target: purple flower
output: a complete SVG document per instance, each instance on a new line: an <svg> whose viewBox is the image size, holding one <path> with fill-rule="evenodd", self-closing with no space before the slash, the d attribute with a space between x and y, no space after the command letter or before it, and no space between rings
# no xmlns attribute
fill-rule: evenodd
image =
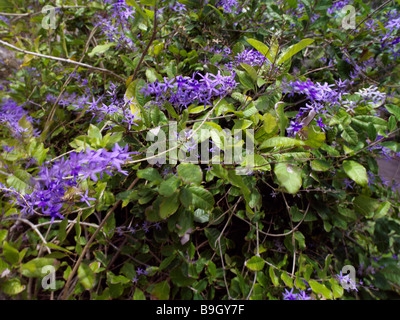
<svg viewBox="0 0 400 320"><path fill-rule="evenodd" d="M235 13L234 8L238 6L239 4L237 0L222 0L218 2L217 6L223 7L222 8L226 11L224 12L231 13Z"/></svg>
<svg viewBox="0 0 400 320"><path fill-rule="evenodd" d="M11 147L7 145L6 145L4 146L3 147L5 152L7 153L11 153L14 148L15 147Z"/></svg>
<svg viewBox="0 0 400 320"><path fill-rule="evenodd" d="M344 179L345 185L345 189L349 188L353 189L352 185L350 185L354 182L346 178Z"/></svg>
<svg viewBox="0 0 400 320"><path fill-rule="evenodd" d="M221 97L227 94L238 85L234 80L235 74L224 76L219 71L217 75L209 73L202 75L197 72L193 74L191 78L179 76L169 80L165 78L163 83L158 81L149 84L141 89L143 94L146 96L154 96L155 100L154 103L161 106L167 102L178 108L186 107L191 104L211 104L211 99L215 97ZM197 81L196 77L200 77L201 79Z"/></svg>
<svg viewBox="0 0 400 320"><path fill-rule="evenodd" d="M90 198L88 197L88 193L89 189L87 189L84 195L81 195L80 203L81 202L85 202L90 208L91 204L90 205L89 201L93 201L97 199L95 198Z"/></svg>
<svg viewBox="0 0 400 320"><path fill-rule="evenodd" d="M327 126L323 123L323 121L321 117L320 116L318 120L316 120L318 126L322 129Z"/></svg>
<svg viewBox="0 0 400 320"><path fill-rule="evenodd" d="M290 121L290 126L287 130L288 134L291 136L295 136L296 133L301 130L303 126L299 123L296 121Z"/></svg>
<svg viewBox="0 0 400 320"><path fill-rule="evenodd" d="M283 300L298 300L297 298L298 294L294 293L293 292L293 287L289 292L286 288L285 291L283 294Z"/></svg>

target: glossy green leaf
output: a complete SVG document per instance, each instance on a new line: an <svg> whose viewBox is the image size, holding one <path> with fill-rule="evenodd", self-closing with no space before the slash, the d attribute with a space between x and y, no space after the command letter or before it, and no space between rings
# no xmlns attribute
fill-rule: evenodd
<svg viewBox="0 0 400 320"><path fill-rule="evenodd" d="M172 196L164 198L163 199L160 204L160 217L163 219L167 218L173 214L178 210L180 204L179 199L179 194L175 192Z"/></svg>
<svg viewBox="0 0 400 320"><path fill-rule="evenodd" d="M325 285L321 284L314 280L309 280L308 282L313 292L317 294L321 294L324 298L328 299L332 299L332 294L331 290L326 287Z"/></svg>
<svg viewBox="0 0 400 320"><path fill-rule="evenodd" d="M93 288L95 284L95 275L91 268L87 265L83 263L82 262L78 269L78 274L79 282L83 285L85 289L89 290Z"/></svg>
<svg viewBox="0 0 400 320"><path fill-rule="evenodd" d="M21 284L20 280L16 278L12 278L12 279L7 280L1 284L1 291L8 295L13 296L18 294L25 290L25 286Z"/></svg>
<svg viewBox="0 0 400 320"><path fill-rule="evenodd" d="M366 186L368 183L368 179L367 172L364 166L355 161L350 160L347 160L343 161L343 168L347 175L354 181L358 184L362 186Z"/></svg>
<svg viewBox="0 0 400 320"><path fill-rule="evenodd" d="M189 189L192 194L192 203L195 208L199 208L205 210L211 210L213 207L215 202L213 196L210 192L205 189L201 187L190 187Z"/></svg>
<svg viewBox="0 0 400 320"><path fill-rule="evenodd" d="M200 167L199 166L192 163L181 163L177 168L178 175L180 176L185 183L191 183L196 185L200 185L202 180L202 171Z"/></svg>
<svg viewBox="0 0 400 320"><path fill-rule="evenodd" d="M298 43L294 45L291 46L282 53L278 59L277 63L278 65L283 63L284 62L289 59L297 53L299 52L315 41L312 39L303 39Z"/></svg>
<svg viewBox="0 0 400 320"><path fill-rule="evenodd" d="M258 51L266 57L267 57L268 54L270 49L269 50L268 46L261 42L255 39L247 39L246 41L250 44Z"/></svg>
<svg viewBox="0 0 400 320"><path fill-rule="evenodd" d="M251 270L254 271L260 271L264 268L265 262L261 257L257 256L254 256L247 261L246 262L246 267Z"/></svg>
<svg viewBox="0 0 400 320"><path fill-rule="evenodd" d="M288 163L277 163L274 168L274 172L280 184L286 189L288 193L295 194L298 192L301 187L302 183L301 170L297 167Z"/></svg>
<svg viewBox="0 0 400 320"><path fill-rule="evenodd" d="M167 300L169 299L170 291L170 287L167 281L165 279L164 281L157 283L153 288L151 292L152 296L156 297L159 300Z"/></svg>
<svg viewBox="0 0 400 320"><path fill-rule="evenodd" d="M260 145L260 149L263 149L275 147L281 147L288 148L296 146L303 146L305 143L301 140L296 139L287 137L274 137L265 141Z"/></svg>

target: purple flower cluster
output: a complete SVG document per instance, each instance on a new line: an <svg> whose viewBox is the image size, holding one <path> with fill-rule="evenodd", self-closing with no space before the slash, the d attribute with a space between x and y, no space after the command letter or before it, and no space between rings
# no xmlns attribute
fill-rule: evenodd
<svg viewBox="0 0 400 320"><path fill-rule="evenodd" d="M255 50L251 49L248 49L244 50L235 56L235 59L233 63L235 67L241 63L245 63L251 66L260 66L265 63L266 63L270 65L271 63L266 57L259 52Z"/></svg>
<svg viewBox="0 0 400 320"><path fill-rule="evenodd" d="M311 300L311 297L307 296L306 292L302 290L299 290L299 293L293 293L293 287L289 292L286 288L285 291L283 294L283 300Z"/></svg>
<svg viewBox="0 0 400 320"><path fill-rule="evenodd" d="M295 16L298 18L304 17L302 16L305 14L307 14L305 7L302 1L300 0L298 0L297 3L297 7L294 9L290 9L288 13L288 15ZM312 12L310 19L310 22L313 23L321 16L319 15L321 14ZM296 24L291 24L292 27L296 26L294 25Z"/></svg>
<svg viewBox="0 0 400 320"><path fill-rule="evenodd" d="M234 79L235 74L228 76L223 76L219 71L217 75L209 73L203 75L197 72L191 77L192 78L179 76L169 80L164 77L164 83L162 83L157 80L153 83L148 84L146 87L142 88L142 92L147 96L154 95L156 99L155 102L161 106L164 102L168 102L177 108L186 107L191 104L211 104L211 99L215 97L221 97L227 94L238 85ZM201 79L197 81L196 76L200 77Z"/></svg>
<svg viewBox="0 0 400 320"><path fill-rule="evenodd" d="M312 102L323 102L333 104L337 104L343 95L348 93L344 89L351 83L347 79L344 81L336 81L336 84L330 84L326 83L322 84L317 82L313 83L309 78L305 81L298 80L287 83L284 87L283 93L289 93L288 97L294 96L295 93L305 95Z"/></svg>
<svg viewBox="0 0 400 320"><path fill-rule="evenodd" d="M218 2L217 6L221 7L223 8L225 12L230 13L235 13L235 9L238 5L239 4L237 0L222 0Z"/></svg>
<svg viewBox="0 0 400 320"><path fill-rule="evenodd" d="M355 93L361 96L362 100L366 104L381 104L386 98L386 94L383 92L379 91L379 89L375 86L369 86L371 87L361 89L357 92Z"/></svg>
<svg viewBox="0 0 400 320"><path fill-rule="evenodd" d="M127 36L127 32L131 30L130 24L130 20L133 20L135 11L132 7L126 4L124 0L105 0L105 3L111 4L110 11L110 16L106 18L99 18L97 25L101 27L101 32L107 37L108 41L117 43L116 49L125 48L135 51L136 50L136 46L134 42L131 38Z"/></svg>
<svg viewBox="0 0 400 320"><path fill-rule="evenodd" d="M354 280L350 278L350 274L343 276L341 271L336 277L338 280L341 286L347 290L349 292L350 290L359 292L358 291L357 286L357 284Z"/></svg>
<svg viewBox="0 0 400 320"><path fill-rule="evenodd" d="M37 176L31 181L33 192L25 194L23 198L14 190L8 188L8 192L16 196L17 204L22 208L21 214L32 214L38 211L50 216L52 221L57 217L63 219L61 212L65 204L70 204L71 199L65 197L69 190L75 190L80 198L77 202L84 202L90 205L89 201L97 199L88 197L88 190L84 193L78 189L80 182L88 178L95 182L98 182L98 174L102 180L104 174L113 175L110 170L114 169L127 176L127 172L122 170L121 165L131 159L131 155L135 152L128 152L128 146L122 148L116 143L111 152L104 149L94 150L87 149L78 153L72 152L67 160L63 158L55 162L51 166L47 163L40 167Z"/></svg>
<svg viewBox="0 0 400 320"><path fill-rule="evenodd" d="M17 138L22 137L30 132L29 128L25 128L20 125L21 119L25 118L25 120L31 123L36 122L23 107L23 105L17 104L14 100L10 99L6 99L1 102L0 107L0 124L10 129L12 135ZM33 136L38 136L39 134L38 130L33 129Z"/></svg>
<svg viewBox="0 0 400 320"><path fill-rule="evenodd" d="M348 0L342 0L344 1L339 1L334 3L331 7L327 9L327 13L331 15L337 14L337 12L344 8L344 7L350 3L350 1Z"/></svg>
<svg viewBox="0 0 400 320"><path fill-rule="evenodd" d="M386 30L385 34L381 35L381 42L382 50L386 50L391 53L393 58L396 59L400 56L400 50L398 46L397 46L400 42L400 36L398 35L398 31L400 28L400 13L396 10L392 10L387 14L381 22L384 26Z"/></svg>
<svg viewBox="0 0 400 320"><path fill-rule="evenodd" d="M177 1L176 1L174 5L172 6L171 7L172 11L177 12L183 12L187 11L186 6L183 4Z"/></svg>
<svg viewBox="0 0 400 320"><path fill-rule="evenodd" d="M9 24L9 19L6 17L2 15L0 15L0 20L6 23L7 24Z"/></svg>
<svg viewBox="0 0 400 320"><path fill-rule="evenodd" d="M128 126L129 130L130 130L132 126L138 126L137 121L141 119L137 116L137 112L133 114L130 109L131 100L118 98L117 92L118 88L116 84L110 82L109 87L105 95L96 98L92 95L92 101L89 101L89 96L83 96L77 99L72 105L74 110L84 110L93 114L92 119L96 117L96 121L99 122L110 119L117 123L121 123Z"/></svg>
<svg viewBox="0 0 400 320"><path fill-rule="evenodd" d="M343 95L347 94L346 87L353 83L346 79L345 81L339 80L334 84L329 85L328 83L321 84L317 82L315 83L308 79L305 81L298 80L283 84L283 92L288 94L289 97L299 94L305 95L310 101L310 103L306 103L305 107L301 107L295 119L290 122L290 126L287 130L290 136L295 136L295 134L303 128L303 124L299 119L304 115L308 115L311 111L318 115L326 114L327 112L325 104L332 106L340 104ZM320 116L316 121L318 126L323 130L326 126Z"/></svg>

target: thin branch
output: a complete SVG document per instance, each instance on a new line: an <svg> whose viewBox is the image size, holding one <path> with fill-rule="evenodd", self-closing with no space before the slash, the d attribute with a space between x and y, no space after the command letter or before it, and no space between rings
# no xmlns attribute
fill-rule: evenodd
<svg viewBox="0 0 400 320"><path fill-rule="evenodd" d="M39 237L42 241L44 245L45 245L47 250L50 255L51 251L49 247L47 247L47 242L36 226L33 223L26 219L18 217L16 220L20 221L30 226L35 232Z"/></svg>
<svg viewBox="0 0 400 320"><path fill-rule="evenodd" d="M83 259L90 246L111 215L118 207L122 202L122 200L119 200L108 212L102 221L85 246L82 251L77 262L75 263L74 267L68 277L65 286L63 290L63 293L60 294L60 299L64 300L68 299L69 295L69 289L71 285L71 282L77 271L82 262ZM132 190L134 186L135 186L139 179L138 177L137 177L128 188L127 191ZM72 291L74 287L73 285L72 289Z"/></svg>
<svg viewBox="0 0 400 320"><path fill-rule="evenodd" d="M107 73L114 76L115 77L120 81L125 83L125 79L122 77L109 70L92 66L91 65L75 61L74 60L57 57L42 54L21 49L2 40L0 40L0 44L4 46L8 47L14 50L21 52L25 54L36 56L48 59L59 61L76 65L89 69L101 72Z"/></svg>

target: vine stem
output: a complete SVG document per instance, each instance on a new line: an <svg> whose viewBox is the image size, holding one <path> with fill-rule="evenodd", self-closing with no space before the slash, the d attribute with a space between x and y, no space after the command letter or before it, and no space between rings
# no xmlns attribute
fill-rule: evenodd
<svg viewBox="0 0 400 320"><path fill-rule="evenodd" d="M6 41L0 40L0 44L4 46L23 53L26 54L40 57L44 58L58 61L72 64L83 67L89 69L102 72L107 73L114 76L115 77L120 81L125 83L125 79L122 77L107 69L92 66L92 65L87 64L69 59L51 56L29 51L22 49L10 44Z"/></svg>
<svg viewBox="0 0 400 320"><path fill-rule="evenodd" d="M78 260L75 264L71 272L68 277L64 288L62 293L61 293L59 298L62 300L67 300L69 296L69 289L71 285L71 282L81 264L84 257L88 251L90 246L111 215L117 208L122 202L122 200L119 200L108 212L102 221L99 226L93 234L83 249L80 255ZM135 186L139 179L137 176L132 183L128 188L127 191L132 190L134 186ZM73 285L72 290L74 287Z"/></svg>

